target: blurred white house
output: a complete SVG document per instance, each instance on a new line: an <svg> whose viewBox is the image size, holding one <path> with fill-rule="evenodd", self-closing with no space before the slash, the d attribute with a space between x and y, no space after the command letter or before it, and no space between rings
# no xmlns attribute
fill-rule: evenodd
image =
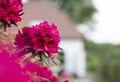
<svg viewBox="0 0 120 82"><path fill-rule="evenodd" d="M65 56L64 58L65 60L64 66L64 70L65 70L72 74L76 74L79 77L85 77L86 75L86 57L85 53L83 37L82 33L76 31L76 24L70 19L68 15L58 8L58 6L57 6L50 0L29 0L28 2L24 4L24 12L25 14L23 16L22 24L25 24L32 25L44 20L46 20L51 23L55 23L55 26L56 24L60 32L62 38L61 40L60 47L63 48Z"/></svg>

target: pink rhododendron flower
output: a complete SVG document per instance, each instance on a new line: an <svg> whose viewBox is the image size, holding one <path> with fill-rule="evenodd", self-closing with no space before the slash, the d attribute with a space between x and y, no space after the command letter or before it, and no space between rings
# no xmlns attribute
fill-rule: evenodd
<svg viewBox="0 0 120 82"><path fill-rule="evenodd" d="M29 27L25 27L22 29L23 34L19 31L18 34L16 36L14 44L16 45L17 48L17 51L22 51L20 53L18 53L18 55L22 56L23 55L29 52L32 52L32 47L31 46L32 46L32 43L31 43L30 28ZM16 53L17 54L17 53Z"/></svg>
<svg viewBox="0 0 120 82"><path fill-rule="evenodd" d="M20 33L20 30L19 32L16 36L14 44L17 45L17 48L20 48L18 49L23 48L27 46L32 46L31 43L30 32L30 28L29 27L25 27L22 29L23 33L24 34Z"/></svg>
<svg viewBox="0 0 120 82"><path fill-rule="evenodd" d="M30 33L32 37L33 49L35 50L39 49L43 52L47 52L50 57L51 55L51 53L57 53L58 51L58 44L60 41L60 36L56 26L54 24L50 25L49 26L48 22L44 22L42 23L38 24L40 25L33 26L30 32Z"/></svg>
<svg viewBox="0 0 120 82"><path fill-rule="evenodd" d="M64 82L69 82L69 80L65 80Z"/></svg>
<svg viewBox="0 0 120 82"><path fill-rule="evenodd" d="M65 71L64 70L61 74L61 75L63 78L67 78L71 77L71 74Z"/></svg>
<svg viewBox="0 0 120 82"><path fill-rule="evenodd" d="M3 51L4 52L0 52L0 82L59 82L58 78L54 76L54 75L50 69L48 67L42 66L36 63L28 62L24 62L22 65L22 67L19 62L17 62L15 58L10 55L10 54Z"/></svg>
<svg viewBox="0 0 120 82"><path fill-rule="evenodd" d="M23 73L26 73L24 72L19 64L15 62L13 58L11 59L10 55L8 53L4 52L0 52L0 82L28 82L30 80L30 76L29 76Z"/></svg>
<svg viewBox="0 0 120 82"><path fill-rule="evenodd" d="M33 79L32 77L33 81L37 82L35 81L40 82L60 82L56 76L55 78L55 76L49 68L44 66L39 65L39 64L29 62L27 63L26 64L24 68L25 71L29 71L30 76L31 75L34 75Z"/></svg>
<svg viewBox="0 0 120 82"><path fill-rule="evenodd" d="M17 22L21 21L21 17L20 16L22 15L21 11L22 13L23 7L22 0L0 0L0 21L6 24L12 24L10 23L17 25Z"/></svg>
<svg viewBox="0 0 120 82"><path fill-rule="evenodd" d="M23 33L23 34L19 32L16 37L15 40L15 44L17 47L17 48L21 49L19 48L23 48L27 46L31 47L26 51L30 51L31 50L32 52L38 50L42 51L40 52L45 52L47 53L49 57L53 57L52 53L57 53L58 51L58 45L60 41L60 37L59 32L57 29L57 28L54 24L50 25L49 26L48 22L44 21L46 22L41 23L38 25L30 27L25 27L22 29Z"/></svg>

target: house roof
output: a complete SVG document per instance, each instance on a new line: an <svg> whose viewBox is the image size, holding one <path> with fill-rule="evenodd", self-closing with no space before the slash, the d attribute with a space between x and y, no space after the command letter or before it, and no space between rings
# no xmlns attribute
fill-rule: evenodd
<svg viewBox="0 0 120 82"><path fill-rule="evenodd" d="M24 13L25 13L22 18L23 18L22 23L27 24L32 20L45 20L51 23L55 23L55 24L58 28L60 32L62 38L81 38L83 35L80 33L76 31L76 24L70 19L68 15L65 14L67 13L65 13L56 6L55 5L51 0L30 0L28 3L24 4Z"/></svg>

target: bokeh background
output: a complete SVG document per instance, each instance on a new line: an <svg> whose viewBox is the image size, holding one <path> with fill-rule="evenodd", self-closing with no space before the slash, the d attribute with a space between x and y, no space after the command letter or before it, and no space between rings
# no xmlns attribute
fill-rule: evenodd
<svg viewBox="0 0 120 82"><path fill-rule="evenodd" d="M120 58L120 9L119 0L23 0L24 4L24 10L23 21L19 24L22 26L28 25L30 26L46 20L56 25L60 31L61 36L61 40L60 47L64 49L59 51L58 59L63 63L59 66L54 66L50 68L61 78L61 82L62 82L62 79L68 79L72 82L120 82L120 62L119 64Z"/></svg>

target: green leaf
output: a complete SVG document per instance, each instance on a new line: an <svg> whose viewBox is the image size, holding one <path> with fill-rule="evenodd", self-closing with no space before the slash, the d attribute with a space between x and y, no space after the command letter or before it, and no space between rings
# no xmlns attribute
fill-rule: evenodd
<svg viewBox="0 0 120 82"><path fill-rule="evenodd" d="M59 65L62 63L56 58L53 59L54 64Z"/></svg>
<svg viewBox="0 0 120 82"><path fill-rule="evenodd" d="M50 60L50 59L43 54L42 54L41 58L42 56L42 61L48 65L50 66L51 65Z"/></svg>

